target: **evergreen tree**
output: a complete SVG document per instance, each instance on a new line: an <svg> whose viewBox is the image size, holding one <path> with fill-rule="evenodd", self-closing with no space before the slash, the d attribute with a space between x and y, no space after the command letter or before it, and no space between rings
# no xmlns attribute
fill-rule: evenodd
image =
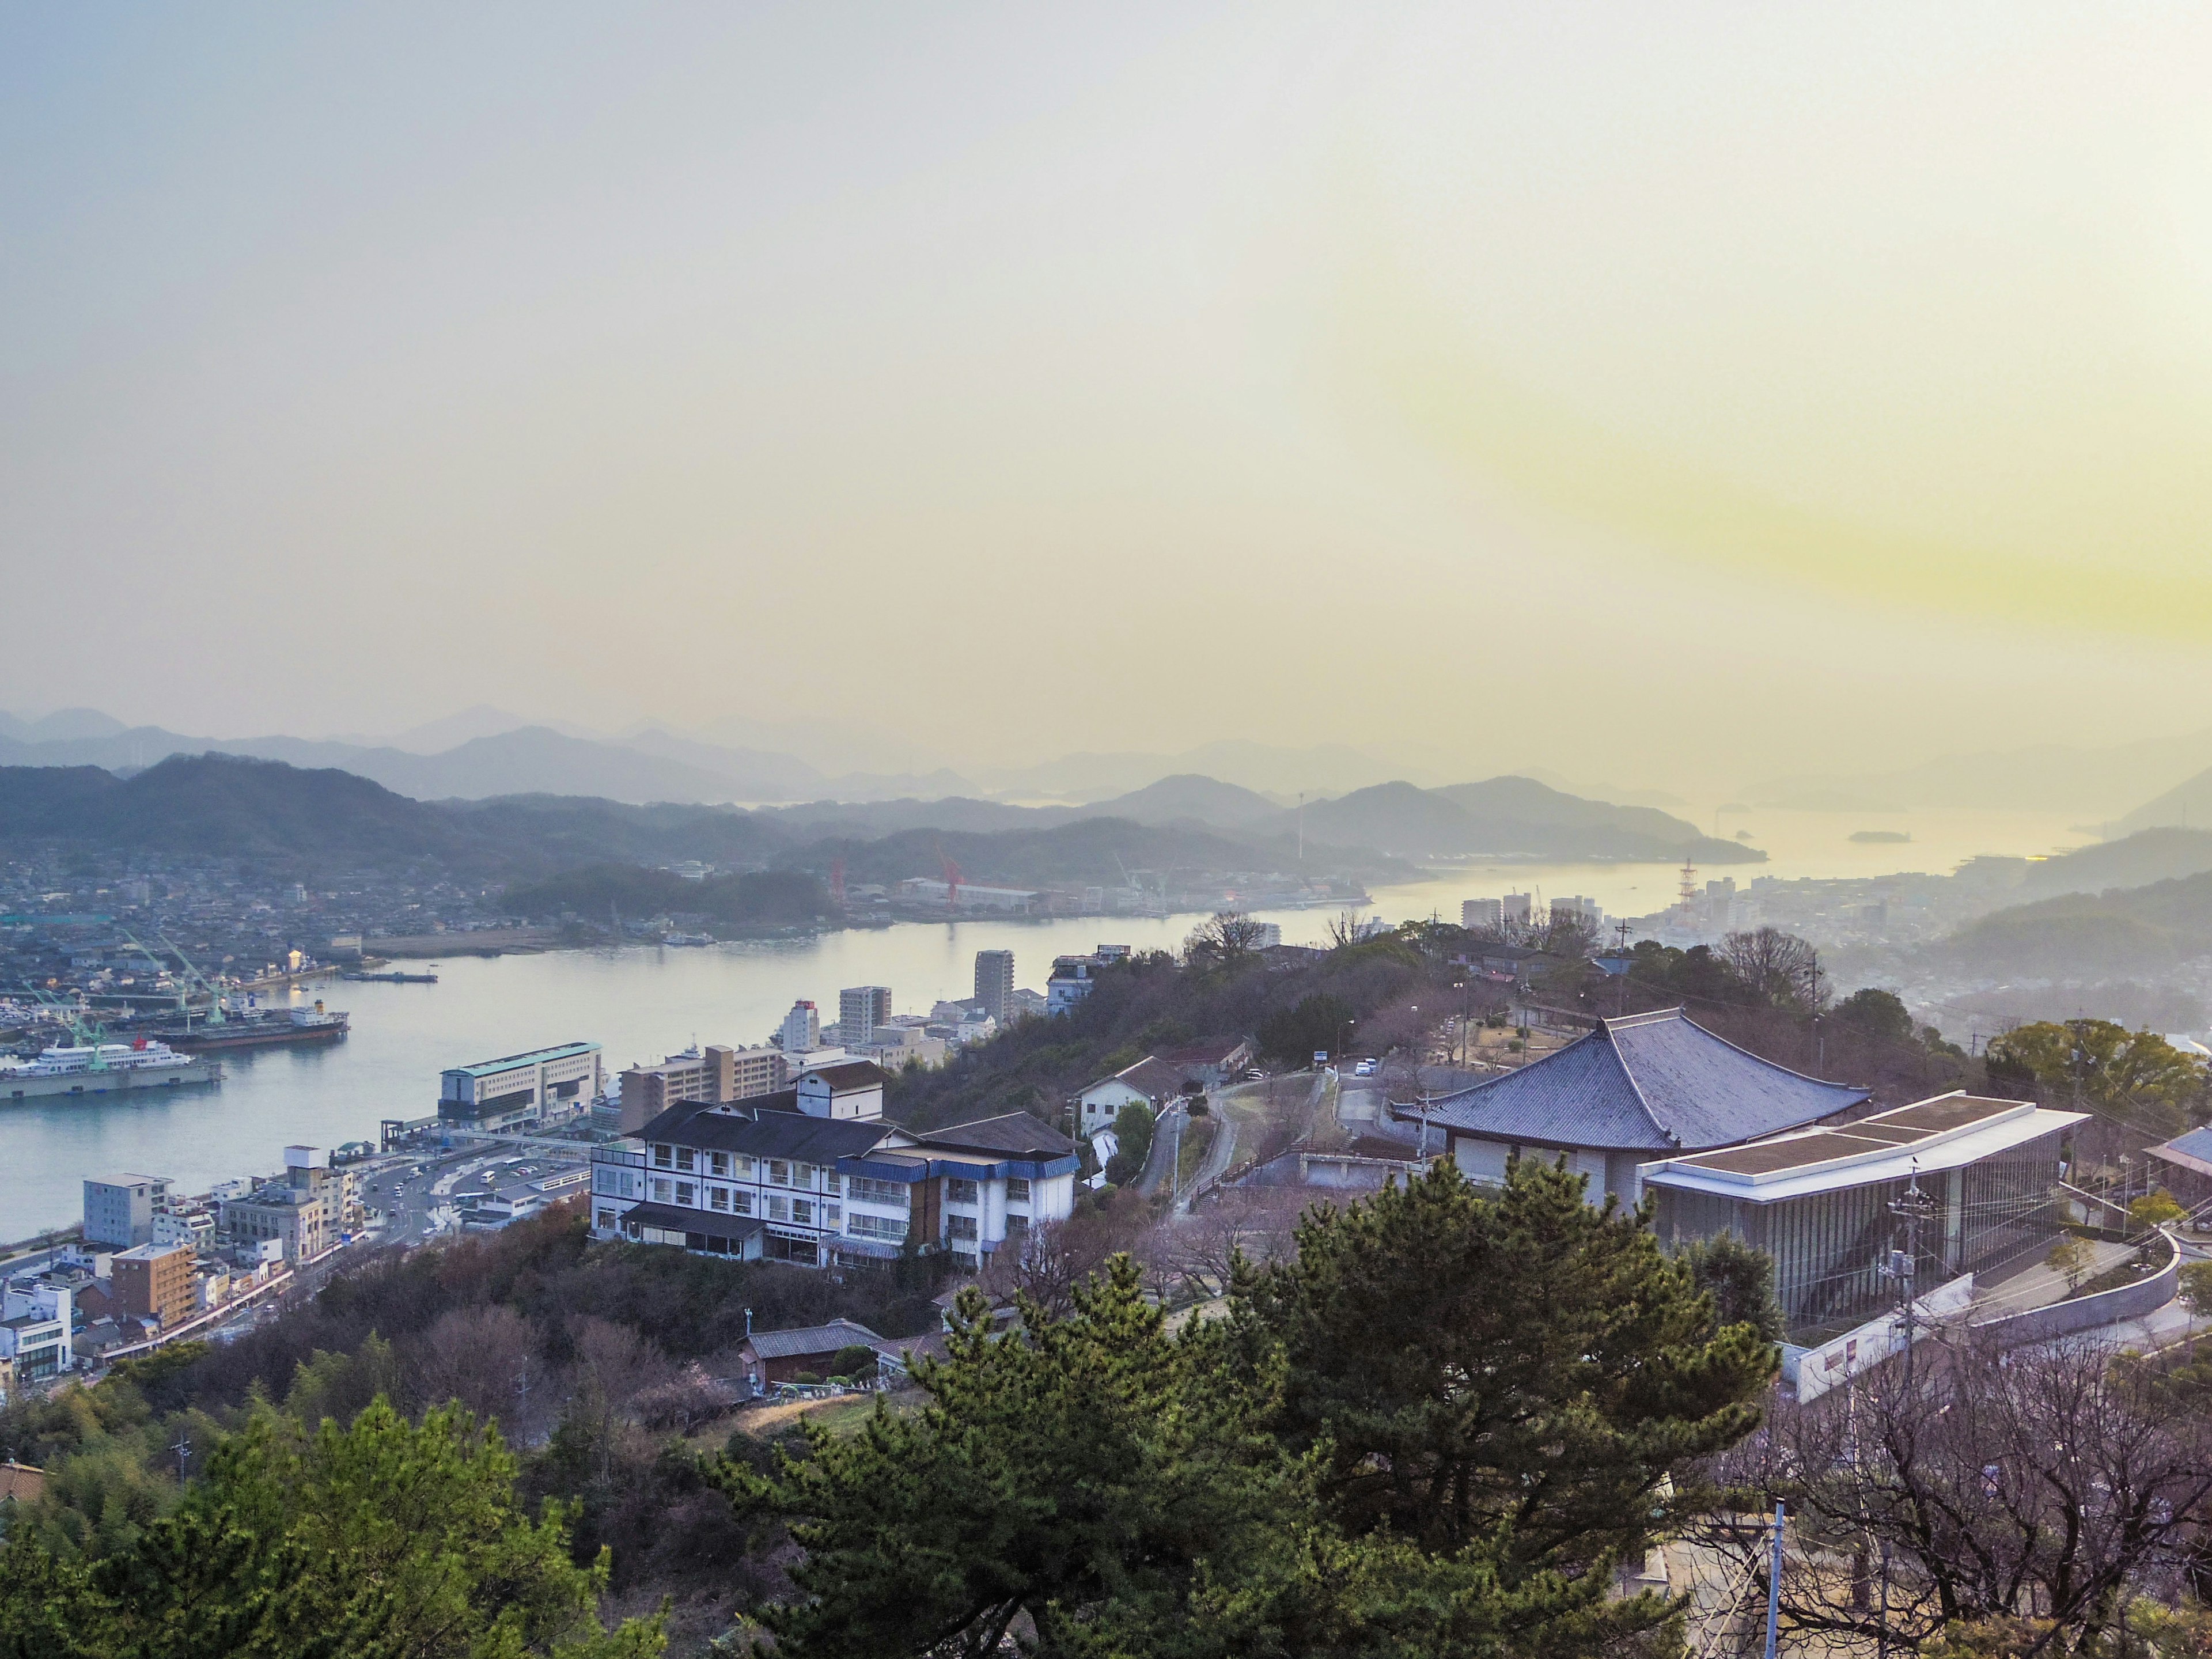
<svg viewBox="0 0 2212 1659"><path fill-rule="evenodd" d="M726 1461L717 1477L748 1516L787 1521L807 1557L793 1572L802 1599L762 1614L787 1659L880 1659L903 1655L983 1659L1011 1635L1040 1655L1190 1659L1269 1655L1483 1659L1599 1652L1622 1633L1664 1624L1667 1609L1648 1600L1608 1604L1605 1578L1526 1572L1505 1584L1494 1535L1439 1554L1385 1532L1350 1538L1333 1523L1319 1496L1325 1459L1290 1454L1267 1426L1280 1410L1280 1364L1248 1352L1251 1330L1200 1322L1171 1339L1126 1255L1078 1292L1074 1316L1057 1322L1026 1304L1023 1330L994 1337L982 1297L963 1294L944 1360L919 1369L930 1404L908 1416L879 1407L860 1434L844 1439L809 1425L810 1456L782 1459L773 1476Z"/></svg>
<svg viewBox="0 0 2212 1659"><path fill-rule="evenodd" d="M663 1645L658 1621L633 1621L611 1635L601 1630L593 1611L606 1568L579 1569L568 1559L565 1512L554 1505L534 1524L514 1507L515 1463L492 1429L480 1430L458 1407L432 1412L417 1428L378 1399L347 1428L327 1419L313 1435L265 1408L213 1453L207 1474L130 1547L82 1569L55 1562L31 1537L11 1539L0 1565L0 1654L64 1659L78 1651L119 1659L511 1659L550 1653L584 1659L646 1659Z"/></svg>
<svg viewBox="0 0 2212 1659"><path fill-rule="evenodd" d="M1581 1177L1523 1158L1495 1196L1473 1187L1449 1162L1345 1210L1319 1209L1301 1226L1297 1259L1240 1277L1235 1316L1254 1355L1279 1345L1286 1367L1275 1425L1291 1449L1326 1459L1322 1490L1331 1516L1352 1534L1385 1531L1441 1557L1493 1537L1508 1589L1543 1573L1595 1574L1639 1553L1705 1498L1685 1466L1733 1443L1757 1423L1756 1399L1777 1368L1776 1351L1747 1325L1714 1329L1711 1304L1683 1265L1666 1260L1641 1214L1587 1205ZM1655 1601L1641 1610L1656 1626L1667 1610Z"/></svg>

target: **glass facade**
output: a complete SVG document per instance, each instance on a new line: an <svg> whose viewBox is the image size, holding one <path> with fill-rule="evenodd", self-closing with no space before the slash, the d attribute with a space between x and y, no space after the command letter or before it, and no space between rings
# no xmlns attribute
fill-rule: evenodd
<svg viewBox="0 0 2212 1659"><path fill-rule="evenodd" d="M1911 1185L1909 1178L1833 1188L1764 1203L1654 1182L1647 1190L1656 1197L1656 1231L1668 1249L1731 1231L1774 1259L1778 1298L1791 1333L1850 1327L1895 1304L1895 1286L1880 1273L1890 1249L1904 1246L1904 1227L1888 1207ZM1965 1167L1923 1176L1920 1186L1936 1205L1921 1233L1917 1279L1923 1293L1966 1272L1985 1274L2047 1244L2060 1224L2054 1188L2063 1131L2056 1130Z"/></svg>

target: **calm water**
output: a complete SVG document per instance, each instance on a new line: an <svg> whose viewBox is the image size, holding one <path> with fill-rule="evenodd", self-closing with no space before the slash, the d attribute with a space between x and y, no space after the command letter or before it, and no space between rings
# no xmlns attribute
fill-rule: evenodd
<svg viewBox="0 0 2212 1659"><path fill-rule="evenodd" d="M599 1040L611 1071L700 1042L761 1042L796 997L811 998L834 1019L839 988L874 982L891 986L897 1012L926 1012L936 999L971 994L973 954L982 948L1015 951L1018 984L1041 988L1052 957L1110 941L1141 948L1176 948L1199 917L908 924L775 945L564 953L444 962L436 987L331 983L307 992L352 1012L352 1035L334 1048L227 1055L222 1086L94 1104L59 1101L0 1107L0 1239L78 1219L83 1176L124 1170L173 1176L190 1192L232 1176L275 1170L286 1144L374 1139L381 1118L422 1116L433 1109L441 1067L562 1041ZM1946 871L1976 853L2042 854L2085 840L2059 819L2027 815L1764 813L1720 820L1725 830L1747 826L1775 856L1768 865L1726 866L1734 876L1876 875L1902 869ZM1591 895L1613 914L1643 914L1670 902L1677 876L1668 866L1496 864L1375 892L1376 913L1392 921L1437 912L1455 920L1460 899L1516 890ZM1332 912L1267 912L1290 943L1322 943ZM1858 828L1899 828L1915 836L1911 845L1850 843Z"/></svg>

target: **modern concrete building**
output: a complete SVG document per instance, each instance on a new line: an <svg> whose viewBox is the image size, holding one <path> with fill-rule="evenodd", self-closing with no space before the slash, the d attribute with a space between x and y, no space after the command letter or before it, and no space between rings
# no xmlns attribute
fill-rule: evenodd
<svg viewBox="0 0 2212 1659"><path fill-rule="evenodd" d="M803 1054L821 1046L819 1018L816 1005L810 1000L796 1000L781 1024L778 1034L778 1045L786 1054Z"/></svg>
<svg viewBox="0 0 2212 1659"><path fill-rule="evenodd" d="M121 1310L139 1318L152 1317L165 1328L190 1316L196 1310L195 1253L185 1245L160 1246L149 1243L117 1253L111 1261L112 1296Z"/></svg>
<svg viewBox="0 0 2212 1659"><path fill-rule="evenodd" d="M1006 1021L1010 998L1014 988L1015 956L1011 950L984 950L975 953L974 969L974 999L982 1005L983 1011L1000 1024Z"/></svg>
<svg viewBox="0 0 2212 1659"><path fill-rule="evenodd" d="M125 1249L154 1242L155 1216L168 1207L169 1178L129 1173L83 1181L83 1237L87 1244Z"/></svg>
<svg viewBox="0 0 2212 1659"><path fill-rule="evenodd" d="M283 1259L294 1263L321 1255L361 1220L356 1177L350 1171L331 1167L327 1152L319 1147L295 1146L286 1148L286 1171L278 1180L257 1184L248 1195L221 1202L221 1231L239 1244L252 1248L272 1242L280 1248Z"/></svg>
<svg viewBox="0 0 2212 1659"><path fill-rule="evenodd" d="M449 1068L441 1073L439 1116L445 1121L484 1130L527 1126L586 1109L602 1085L600 1048L597 1042L576 1042Z"/></svg>
<svg viewBox="0 0 2212 1659"><path fill-rule="evenodd" d="M1897 1301L1891 1252L1905 1249L1905 1230L1892 1206L1916 1187L1928 1200L1912 1274L1920 1294L1968 1273L1982 1276L2048 1249L2063 1222L2057 1187L2066 1137L2087 1115L2042 1109L2028 1103L1968 1096L1960 1091L1853 1121L1644 1164L1641 1181L1656 1202L1655 1231L1669 1248L1729 1231L1773 1257L1778 1297L1792 1333L1852 1326Z"/></svg>
<svg viewBox="0 0 2212 1659"><path fill-rule="evenodd" d="M1498 927L1504 921L1503 902L1496 898L1474 898L1463 901L1462 907L1462 927L1468 931L1484 931Z"/></svg>
<svg viewBox="0 0 2212 1659"><path fill-rule="evenodd" d="M876 1028L891 1018L891 989L884 986L865 986L843 988L840 993L838 1036L842 1045L849 1048L867 1047L873 1042Z"/></svg>
<svg viewBox="0 0 2212 1659"><path fill-rule="evenodd" d="M11 1363L18 1382L33 1382L76 1368L72 1330L75 1316L74 1293L67 1285L53 1284L32 1274L10 1279L0 1298L0 1359Z"/></svg>
<svg viewBox="0 0 2212 1659"><path fill-rule="evenodd" d="M1047 1014L1053 1016L1064 1015L1089 996L1095 987L1097 975L1103 963L1096 954L1089 956L1062 956L1055 958L1047 981Z"/></svg>

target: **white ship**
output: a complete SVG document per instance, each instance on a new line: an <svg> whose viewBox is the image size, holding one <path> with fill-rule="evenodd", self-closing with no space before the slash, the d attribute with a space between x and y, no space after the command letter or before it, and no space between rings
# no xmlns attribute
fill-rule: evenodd
<svg viewBox="0 0 2212 1659"><path fill-rule="evenodd" d="M94 1096L149 1089L211 1084L220 1080L221 1066L198 1055L179 1053L158 1040L141 1038L133 1042L46 1048L33 1060L0 1056L0 1102L52 1096Z"/></svg>

